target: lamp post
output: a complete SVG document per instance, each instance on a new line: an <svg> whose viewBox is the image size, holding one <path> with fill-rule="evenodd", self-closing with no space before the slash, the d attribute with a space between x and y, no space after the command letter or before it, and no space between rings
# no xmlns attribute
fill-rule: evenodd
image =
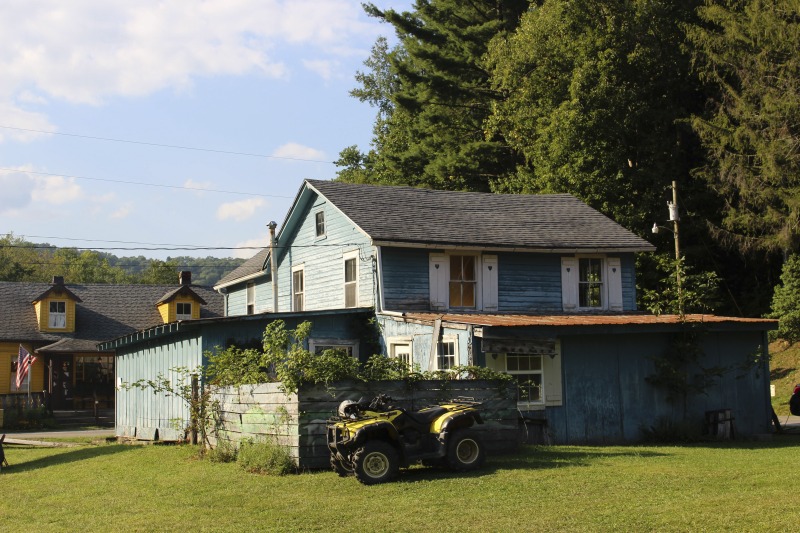
<svg viewBox="0 0 800 533"><path fill-rule="evenodd" d="M673 233L675 249L676 271L676 277L678 293L680 298L681 292L681 283L680 262L681 258L680 251L679 228L679 218L677 199L677 186L676 181L672 181L672 202L667 202L669 213L669 220L673 225L672 229L654 224L651 231L655 234L659 233L659 229L665 229Z"/></svg>

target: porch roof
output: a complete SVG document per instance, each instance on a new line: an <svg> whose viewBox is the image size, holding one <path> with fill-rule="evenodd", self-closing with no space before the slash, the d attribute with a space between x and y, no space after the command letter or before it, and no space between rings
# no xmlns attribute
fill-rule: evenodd
<svg viewBox="0 0 800 533"><path fill-rule="evenodd" d="M776 329L779 321L772 319L733 317L704 314L670 315L634 314L497 314L407 312L395 318L432 323L439 318L444 323L462 324L474 326L493 327L560 327L615 326L667 326L683 324L704 325L728 325L746 329L767 330Z"/></svg>

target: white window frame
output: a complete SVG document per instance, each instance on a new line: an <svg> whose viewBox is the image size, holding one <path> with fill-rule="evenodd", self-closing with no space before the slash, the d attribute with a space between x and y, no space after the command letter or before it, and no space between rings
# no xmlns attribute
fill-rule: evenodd
<svg viewBox="0 0 800 533"><path fill-rule="evenodd" d="M527 354L505 353L505 373L514 376L516 381L516 376L539 376L539 399L535 401L518 401L518 407L527 408L544 406L546 397L545 386L545 362L544 358L549 355L537 354ZM520 370L517 364L517 369L509 370L509 358L521 358L523 357L538 359L539 365L539 370L531 369Z"/></svg>
<svg viewBox="0 0 800 533"><path fill-rule="evenodd" d="M309 346L309 352L315 355L326 349L342 349L349 352L357 361L359 358L359 343L358 339L323 338L322 338L309 338L308 342Z"/></svg>
<svg viewBox="0 0 800 533"><path fill-rule="evenodd" d="M452 252L447 254L450 265L448 272L448 308L452 309L477 310L481 309L479 291L481 285L480 280L481 274L480 255L476 253L468 253ZM463 268L464 258L468 257L472 258L473 270L472 274L474 279L470 280L465 279L453 280L453 274L452 262L455 257L461 258L462 272ZM469 306L462 305L454 306L452 300L453 283L458 284L461 293L460 298L463 305L464 293L463 289L465 285L472 284L472 291L473 305Z"/></svg>
<svg viewBox="0 0 800 533"><path fill-rule="evenodd" d="M391 337L387 339L388 347L388 356L394 359L398 359L406 363L409 371L412 371L414 366L413 347L413 337Z"/></svg>
<svg viewBox="0 0 800 533"><path fill-rule="evenodd" d="M431 310L488 311L498 311L498 254L485 254L478 251L458 250L453 250L442 253L429 253L429 296ZM450 297L451 273L450 264L452 256L474 256L475 278L475 307L456 307L451 304Z"/></svg>
<svg viewBox="0 0 800 533"><path fill-rule="evenodd" d="M565 256L561 258L562 306L564 311L590 312L595 311L623 311L622 274L621 259L617 257L611 257L604 255L594 254L588 255ZM580 277L580 263L582 259L601 259L602 286L601 291L601 299L602 305L598 307L588 307L580 305L581 282Z"/></svg>
<svg viewBox="0 0 800 533"><path fill-rule="evenodd" d="M253 282L248 282L246 286L246 314L249 315L255 314L256 292L256 284Z"/></svg>
<svg viewBox="0 0 800 533"><path fill-rule="evenodd" d="M306 283L304 271L304 265L300 265L292 268L291 289L291 307L292 311L302 311L306 309L305 300L305 292ZM302 286L298 292L296 284L296 276L299 272ZM296 299L300 297L300 304L298 307Z"/></svg>
<svg viewBox="0 0 800 533"><path fill-rule="evenodd" d="M459 348L458 337L454 335L446 335L437 343L436 356L436 371L451 371L452 367L459 365ZM443 350L446 345L452 345L452 353L443 354ZM452 359L452 363L447 368L443 368L444 358Z"/></svg>
<svg viewBox="0 0 800 533"><path fill-rule="evenodd" d="M324 209L320 209L314 212L314 233L316 239L321 239L326 237L327 228L326 223L325 217L325 213ZM320 225L322 230L320 233Z"/></svg>
<svg viewBox="0 0 800 533"><path fill-rule="evenodd" d="M176 302L176 320L188 320L192 319L192 302ZM189 313L179 313L180 306L186 306L187 304L189 307Z"/></svg>
<svg viewBox="0 0 800 533"><path fill-rule="evenodd" d="M52 329L66 329L67 325L67 300L50 300L48 304L48 327ZM63 312L58 310L58 304L62 304L64 309ZM56 311L52 311L53 304L56 304Z"/></svg>
<svg viewBox="0 0 800 533"><path fill-rule="evenodd" d="M608 307L607 264L605 256L595 255L578 255L576 257L578 264L577 280L578 286L578 292L577 309L585 311L606 310ZM599 283L600 287L600 306L589 306L581 305L580 301L583 288L591 284L598 284L597 282L581 281L581 261L599 260L600 264L599 267L601 278Z"/></svg>
<svg viewBox="0 0 800 533"><path fill-rule="evenodd" d="M344 254L342 259L343 271L343 304L345 308L357 308L359 305L359 254L358 249ZM347 265L348 261L355 261L355 279L349 282L347 280ZM347 305L347 294L348 286L353 287L354 295L354 300L353 305Z"/></svg>

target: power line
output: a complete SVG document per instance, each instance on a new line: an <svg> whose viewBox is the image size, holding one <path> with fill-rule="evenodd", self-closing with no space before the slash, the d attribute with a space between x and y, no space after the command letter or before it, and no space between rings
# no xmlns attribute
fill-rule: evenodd
<svg viewBox="0 0 800 533"><path fill-rule="evenodd" d="M61 174L27 170L16 169L4 167L0 167L0 171L25 173L41 175L62 177L74 179L105 182L121 184L135 185L173 189L220 193L238 195L290 199L295 198L292 196L266 194L251 192L244 192L202 188L198 187L181 186L122 180L116 180L104 178L95 178L83 176Z"/></svg>
<svg viewBox="0 0 800 533"><path fill-rule="evenodd" d="M165 144L150 142L94 136L70 133L40 130L0 125L0 128L21 131L63 136L111 142L124 143L165 148L196 151L242 156L285 160L307 162L334 164L334 162L321 160L270 155L205 148Z"/></svg>

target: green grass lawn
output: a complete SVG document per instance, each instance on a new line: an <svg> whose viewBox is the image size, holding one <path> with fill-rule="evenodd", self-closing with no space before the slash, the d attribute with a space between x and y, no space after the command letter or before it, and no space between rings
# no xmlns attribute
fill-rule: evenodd
<svg viewBox="0 0 800 533"><path fill-rule="evenodd" d="M235 464L216 464L196 459L196 450L188 446L85 445L79 448L41 449L7 446L6 451L11 467L0 475L0 531L359 531L796 531L800 520L800 497L796 474L800 453L800 436L782 436L773 441L670 447L526 447L520 455L490 458L484 470L468 475L418 468L403 472L398 482L370 487L362 486L353 478L340 478L328 471L276 477L247 474Z"/></svg>

